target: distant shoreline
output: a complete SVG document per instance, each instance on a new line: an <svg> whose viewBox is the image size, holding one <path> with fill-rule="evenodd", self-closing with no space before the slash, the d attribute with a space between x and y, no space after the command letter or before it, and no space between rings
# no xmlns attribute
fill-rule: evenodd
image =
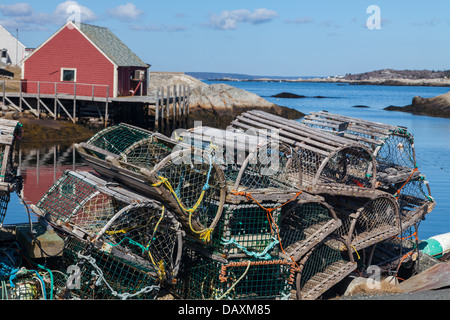
<svg viewBox="0 0 450 320"><path fill-rule="evenodd" d="M339 78L332 78L292 79L273 79L269 78L253 79L241 79L221 78L216 79L209 79L205 81L236 82L282 82L289 83L287 82L298 83L334 83L346 85L372 85L395 86L421 86L444 87L450 87L450 79L381 79L359 80L350 80Z"/></svg>

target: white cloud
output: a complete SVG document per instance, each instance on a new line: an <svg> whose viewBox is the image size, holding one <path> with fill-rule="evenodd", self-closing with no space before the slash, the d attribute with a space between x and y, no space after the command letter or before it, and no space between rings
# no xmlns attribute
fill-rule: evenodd
<svg viewBox="0 0 450 320"><path fill-rule="evenodd" d="M30 15L33 11L32 7L27 3L15 3L17 4L1 5L0 6L0 12L5 16L19 16Z"/></svg>
<svg viewBox="0 0 450 320"><path fill-rule="evenodd" d="M123 21L133 21L138 20L143 13L144 13L143 10L137 9L137 7L132 3L126 3L128 4L118 6L114 8L110 9L107 10L108 14L113 17Z"/></svg>
<svg viewBox="0 0 450 320"><path fill-rule="evenodd" d="M206 26L213 28L223 30L232 30L237 28L239 23L260 24L269 22L278 16L277 12L275 11L264 8L259 8L252 12L246 9L241 9L229 11L223 11L218 15L214 13L210 15L210 19Z"/></svg>
<svg viewBox="0 0 450 320"><path fill-rule="evenodd" d="M59 4L52 13L36 12L29 4L23 3L8 5L0 5L0 11L6 19L2 19L0 22L5 28L25 30L25 31L32 30L47 30L47 25L58 25L60 26L66 23L69 18L73 18L77 15L78 19L75 20L88 23L97 20L98 16L90 9L81 5L75 1L66 1Z"/></svg>
<svg viewBox="0 0 450 320"><path fill-rule="evenodd" d="M98 16L90 9L86 7L79 4L75 1L70 1L70 0L62 3L57 6L53 14L55 21L59 24L64 24L67 20L69 18L79 13L80 17L79 16L80 22L85 23L92 22L98 19Z"/></svg>

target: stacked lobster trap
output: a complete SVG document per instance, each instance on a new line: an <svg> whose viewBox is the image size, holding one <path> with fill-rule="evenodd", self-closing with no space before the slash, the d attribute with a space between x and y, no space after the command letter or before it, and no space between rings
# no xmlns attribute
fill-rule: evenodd
<svg viewBox="0 0 450 320"><path fill-rule="evenodd" d="M82 273L75 289L64 280L58 286L58 297L80 299L155 299L161 287L167 288L175 297L190 299L316 299L360 266L370 264L375 246L402 235L435 206L431 195L424 192L428 184L416 165L412 135L404 128L392 127L324 113L310 115L301 123L258 111L250 111L238 116L226 130L200 126L180 132L171 137L126 124L120 124L104 129L85 142L76 144L76 149L96 173L66 171L32 209L40 218L56 228L65 240L63 267L76 266ZM369 248L373 249L368 256L360 254Z"/></svg>
<svg viewBox="0 0 450 320"><path fill-rule="evenodd" d="M115 181L126 188L165 205L179 222L184 235L182 255L180 259L179 275L171 287L175 295L188 298L204 298L206 293L196 294L190 288L201 288L205 279L197 274L207 274L211 276L209 287L217 281L217 288L206 291L213 293L207 299L215 299L219 290L224 297L230 297L231 287L233 299L263 299L288 297L292 288L297 268L296 259L323 240L341 225L333 209L325 203L323 197L305 192L300 188L301 175L298 156L289 145L280 142L276 135L246 134L206 127L198 127L181 133L178 137L170 138L125 124L121 124L103 130L86 142L76 145L78 151L99 175L110 182ZM97 243L107 235L112 236L102 227L95 237L87 237ZM278 274L276 283L268 282L264 274ZM200 264L191 261L193 256L205 262ZM73 234L80 229L79 225L69 230ZM273 289L266 291L267 285ZM38 204L38 210L44 205Z"/></svg>
<svg viewBox="0 0 450 320"><path fill-rule="evenodd" d="M298 298L307 299L315 299L344 276L356 269L357 264L369 266L373 256L373 251L377 244L391 241L395 237L403 237L406 230L412 226L416 227L425 214L431 212L435 204L424 176L419 173L415 157L413 137L406 129L322 112L306 116L302 123L286 119L260 111L250 111L238 116L230 125L228 129L240 132L267 130L274 132L298 154L301 176L301 189L323 197L325 202L332 208L341 224L319 245L314 246L311 250L296 257L301 263L296 285ZM322 247L327 252L335 252L331 247L339 247L338 264L331 258L315 259L314 251ZM361 258L359 252L364 251L371 247L371 253Z"/></svg>

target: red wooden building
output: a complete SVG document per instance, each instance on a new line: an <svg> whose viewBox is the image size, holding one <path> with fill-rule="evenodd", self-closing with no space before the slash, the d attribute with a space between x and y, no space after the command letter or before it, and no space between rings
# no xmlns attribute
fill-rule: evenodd
<svg viewBox="0 0 450 320"><path fill-rule="evenodd" d="M29 93L52 94L57 93L75 94L79 96L85 96L106 97L107 92L109 97L114 98L120 96L130 96L135 91L135 95L147 95L147 90L149 65L145 63L133 52L115 35L107 28L81 23L68 22L48 39L23 61L22 69L23 91Z"/></svg>

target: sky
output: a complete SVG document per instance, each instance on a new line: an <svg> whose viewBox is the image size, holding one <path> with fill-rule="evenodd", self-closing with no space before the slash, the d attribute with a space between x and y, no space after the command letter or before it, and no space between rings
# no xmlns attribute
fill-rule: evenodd
<svg viewBox="0 0 450 320"><path fill-rule="evenodd" d="M131 0L63 1L43 0L13 1L3 0L0 4L0 23L15 36L18 31L20 41L29 48L36 48L70 19L109 28L113 32L155 71L204 72L236 73L265 76L330 76L360 73L387 68L417 70L450 70L450 0L419 1L415 0L344 0L340 1L324 0L309 1L299 0L229 0L225 1L205 0Z"/></svg>

